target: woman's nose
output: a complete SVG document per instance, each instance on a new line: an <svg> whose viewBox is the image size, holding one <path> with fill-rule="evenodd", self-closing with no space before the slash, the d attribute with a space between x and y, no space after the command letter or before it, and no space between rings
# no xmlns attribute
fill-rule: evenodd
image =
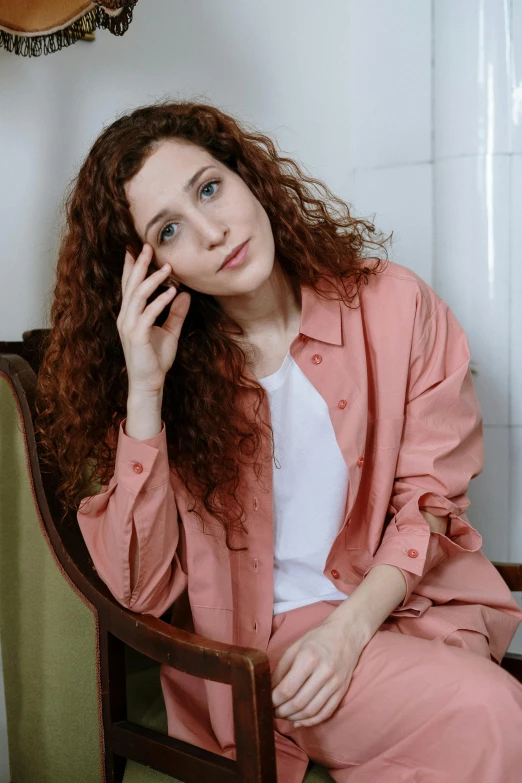
<svg viewBox="0 0 522 783"><path fill-rule="evenodd" d="M226 243L229 232L229 229L219 220L210 218L207 216L201 216L198 221L197 228L204 242L211 246Z"/></svg>

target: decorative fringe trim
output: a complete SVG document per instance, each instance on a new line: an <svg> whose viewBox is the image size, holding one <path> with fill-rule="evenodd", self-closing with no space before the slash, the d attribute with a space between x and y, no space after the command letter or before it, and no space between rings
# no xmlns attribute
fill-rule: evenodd
<svg viewBox="0 0 522 783"><path fill-rule="evenodd" d="M0 29L0 47L21 56L32 57L53 53L73 44L98 28L107 29L114 35L123 35L127 30L133 18L133 10L138 0L123 0L124 6L119 9L120 0L93 0L98 3L103 2L106 7L113 10L121 10L116 14L109 14L101 7L93 9L69 26L57 31L46 35L28 36L13 34Z"/></svg>

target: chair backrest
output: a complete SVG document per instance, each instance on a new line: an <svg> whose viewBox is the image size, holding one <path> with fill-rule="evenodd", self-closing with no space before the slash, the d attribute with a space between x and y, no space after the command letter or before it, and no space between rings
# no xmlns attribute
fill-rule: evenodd
<svg viewBox="0 0 522 783"><path fill-rule="evenodd" d="M39 356L39 341L47 330L37 330L41 334L23 333L33 340L31 351L33 367L19 355L11 353L0 354L0 373L9 381L19 408L32 491L44 535L58 566L71 586L96 613L99 660L98 682L101 699L104 745L104 773L106 782L122 781L127 758L171 775L178 775L188 782L205 778L211 783L275 783L276 779L270 669L268 657L264 651L224 644L205 639L154 617L131 612L117 602L97 574L72 511L60 527L55 522L63 515L55 495L59 477L41 463L33 426L35 412L34 403ZM235 761L134 724L127 720L125 644L154 660L198 677L232 685L236 750ZM177 615L187 614L182 600Z"/></svg>
<svg viewBox="0 0 522 783"><path fill-rule="evenodd" d="M0 384L0 626L9 750L10 780L55 783L76 780L86 783L100 783L101 754L100 749L98 666L96 651L96 615L91 606L65 580L47 543L34 500L17 396L13 392L10 381L1 375Z"/></svg>

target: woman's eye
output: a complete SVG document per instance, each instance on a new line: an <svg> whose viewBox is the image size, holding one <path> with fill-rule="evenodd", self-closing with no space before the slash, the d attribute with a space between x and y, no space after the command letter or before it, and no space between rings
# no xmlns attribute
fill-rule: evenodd
<svg viewBox="0 0 522 783"><path fill-rule="evenodd" d="M220 182L220 180L215 180L207 183L203 186L202 187L200 192L202 192L213 185L218 185ZM209 195L214 195L215 191L214 191Z"/></svg>
<svg viewBox="0 0 522 783"><path fill-rule="evenodd" d="M165 232L172 226L177 225L173 223L168 223L162 230L160 234L159 243L160 244L161 244L166 240L168 240L172 238L173 234L169 235L165 235Z"/></svg>
<svg viewBox="0 0 522 783"><path fill-rule="evenodd" d="M172 239L175 234L165 234L171 227L177 225L176 223L168 223L162 230L159 237L159 243L160 245L169 240ZM214 180L210 181L201 187L200 192L201 193L206 190L221 183L221 180ZM213 196L216 191L214 190L208 195Z"/></svg>

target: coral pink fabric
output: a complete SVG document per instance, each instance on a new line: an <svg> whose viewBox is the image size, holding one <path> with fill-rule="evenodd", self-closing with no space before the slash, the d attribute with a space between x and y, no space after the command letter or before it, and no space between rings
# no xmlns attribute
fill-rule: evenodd
<svg viewBox="0 0 522 783"><path fill-rule="evenodd" d="M398 633L442 642L459 629L475 632L487 639L492 657L500 663L522 618L522 613L502 578L481 550L482 539L465 514L470 504L467 492L470 480L481 472L484 460L482 418L469 367L470 354L466 334L447 304L411 269L389 261L385 271L371 277L361 289L357 309L317 295L312 288L303 285L300 333L289 346L292 357L328 404L333 427L350 475L344 522L327 557L324 574L340 590L350 596L373 566L382 563L398 566L408 583L405 598L390 616ZM125 435L125 419L120 425L115 471L109 485L78 510L78 521L96 569L117 600L134 611L160 617L187 588L195 632L214 640L267 650L272 632L273 588L273 545L272 468L270 444L264 444L262 474L258 482L253 471L242 470L241 496L247 515L248 535L236 534L234 546L248 546L248 551L232 552L226 548L220 525L204 512L205 533L175 469L168 465L165 424L157 436L140 442ZM168 713L170 734L218 752L233 753L230 686L203 681L163 666L162 681ZM432 533L419 509L451 517L449 534ZM138 548L139 569L133 585L131 571L131 543ZM253 404L253 391L245 384L242 405ZM260 413L270 421L267 399Z"/></svg>
<svg viewBox="0 0 522 783"><path fill-rule="evenodd" d="M331 776L339 783L519 783L522 760L522 684L491 660L486 637L474 631L459 630L447 637L429 640L402 633L395 618L383 624L362 652L346 693L334 714L316 726L295 728L290 720L275 719L278 736L278 782L283 783L301 783L310 758L328 768ZM274 617L268 652L272 671L285 650L309 630L321 624L340 602L321 601Z"/></svg>

